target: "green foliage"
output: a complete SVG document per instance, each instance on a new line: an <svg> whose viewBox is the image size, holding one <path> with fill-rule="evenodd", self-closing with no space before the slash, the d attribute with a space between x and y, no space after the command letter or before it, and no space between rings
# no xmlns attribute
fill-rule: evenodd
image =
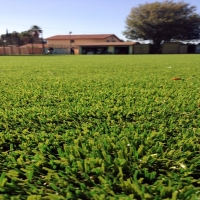
<svg viewBox="0 0 200 200"><path fill-rule="evenodd" d="M43 32L41 28L39 27L40 26L35 25L31 26L31 27L28 32L33 36L37 36L38 38L39 34Z"/></svg>
<svg viewBox="0 0 200 200"><path fill-rule="evenodd" d="M1 57L0 72L0 175L0 199L6 199L21 200L25 199L32 200L46 199L50 200L75 199L92 199L96 200L113 199L158 199L174 199L195 200L200 198L200 111L199 105L200 75L200 60L199 55L157 55L93 56L47 56ZM173 81L172 77L181 77L181 80Z"/></svg>
<svg viewBox="0 0 200 200"><path fill-rule="evenodd" d="M174 2L170 0L167 0L162 2L146 3L133 8L130 13L126 19L126 29L123 34L129 39L137 39L152 40L156 47L159 48L161 42L169 41L174 40L190 40L199 38L200 26L200 16L195 12L196 8L195 6L190 6L190 4L182 2L183 1L178 2Z"/></svg>

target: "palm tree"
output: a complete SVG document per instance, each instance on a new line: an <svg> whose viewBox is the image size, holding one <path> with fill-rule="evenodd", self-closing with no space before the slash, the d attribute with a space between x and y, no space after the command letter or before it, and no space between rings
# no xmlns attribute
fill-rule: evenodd
<svg viewBox="0 0 200 200"><path fill-rule="evenodd" d="M29 30L30 34L34 37L39 37L40 33L42 33L42 29L38 26L36 25L35 25L31 26L31 28Z"/></svg>

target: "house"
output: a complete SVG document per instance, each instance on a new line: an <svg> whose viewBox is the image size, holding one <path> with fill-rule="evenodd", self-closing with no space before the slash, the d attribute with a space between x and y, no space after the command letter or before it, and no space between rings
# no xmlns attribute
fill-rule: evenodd
<svg viewBox="0 0 200 200"><path fill-rule="evenodd" d="M116 36L113 34L92 34L88 35L58 35L47 38L46 39L48 45L53 47L54 49L61 48L66 48L70 50L72 47L74 50L75 54L132 54L133 52L133 48L134 42L124 42Z"/></svg>
<svg viewBox="0 0 200 200"><path fill-rule="evenodd" d="M82 44L90 43L109 42L122 42L118 37L113 34L93 34L91 35L58 35L47 38L46 39L48 44L55 45L65 45L73 47L76 47Z"/></svg>

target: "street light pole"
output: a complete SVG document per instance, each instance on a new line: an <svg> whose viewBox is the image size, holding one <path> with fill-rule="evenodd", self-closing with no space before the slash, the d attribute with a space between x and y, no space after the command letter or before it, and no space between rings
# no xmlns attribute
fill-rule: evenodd
<svg viewBox="0 0 200 200"><path fill-rule="evenodd" d="M31 39L32 39L32 54L34 54L33 41L33 35Z"/></svg>
<svg viewBox="0 0 200 200"><path fill-rule="evenodd" d="M21 37L17 36L18 41L19 53L21 55L20 42L20 38Z"/></svg>
<svg viewBox="0 0 200 200"><path fill-rule="evenodd" d="M69 34L70 38L70 55L71 53L71 36L72 32L70 30Z"/></svg>
<svg viewBox="0 0 200 200"><path fill-rule="evenodd" d="M5 46L6 40L3 40L4 53L4 55L6 55Z"/></svg>
<svg viewBox="0 0 200 200"><path fill-rule="evenodd" d="M44 47L43 34L43 30L41 30L41 34L42 38L41 37L42 41L42 43L43 55L45 52L44 51Z"/></svg>

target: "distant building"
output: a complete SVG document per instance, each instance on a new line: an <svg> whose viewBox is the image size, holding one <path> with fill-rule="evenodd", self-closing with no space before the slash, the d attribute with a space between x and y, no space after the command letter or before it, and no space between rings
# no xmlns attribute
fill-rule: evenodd
<svg viewBox="0 0 200 200"><path fill-rule="evenodd" d="M56 48L68 48L70 52L71 47L72 48L74 49L75 54L132 54L133 52L133 44L135 44L135 42L124 42L115 35L113 34L100 34L80 35L72 35L68 34L70 35L58 35L47 38L46 37L47 43L48 45L53 47Z"/></svg>
<svg viewBox="0 0 200 200"><path fill-rule="evenodd" d="M123 42L118 37L113 34L92 34L88 35L58 35L47 38L46 39L48 44L59 45L67 45L72 47L76 47L81 45L84 44L90 43L109 42Z"/></svg>

